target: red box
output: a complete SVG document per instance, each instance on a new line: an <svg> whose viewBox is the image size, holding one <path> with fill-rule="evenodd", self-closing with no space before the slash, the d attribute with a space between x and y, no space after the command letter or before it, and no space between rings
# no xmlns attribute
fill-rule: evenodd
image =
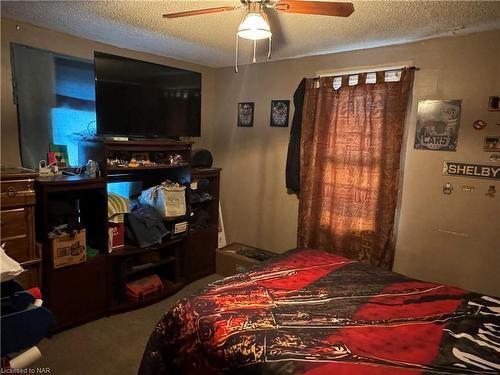
<svg viewBox="0 0 500 375"><path fill-rule="evenodd" d="M109 233L108 234L110 243L109 245L110 251L114 249L119 248L124 246L124 223L118 223L108 222L108 229Z"/></svg>

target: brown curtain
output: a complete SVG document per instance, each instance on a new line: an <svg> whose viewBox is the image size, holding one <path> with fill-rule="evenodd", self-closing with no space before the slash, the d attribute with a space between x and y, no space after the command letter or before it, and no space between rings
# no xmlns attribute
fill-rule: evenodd
<svg viewBox="0 0 500 375"><path fill-rule="evenodd" d="M376 72L377 80L375 84L365 84L366 74L358 75L358 85L348 86L348 76L342 77L342 85L338 90L333 90L333 78L307 79L301 133L301 166L300 181L298 246L321 249L388 269L392 267L394 255L393 231L397 201L400 160L407 106L413 77L413 69L403 69L399 82L385 82L385 72Z"/></svg>

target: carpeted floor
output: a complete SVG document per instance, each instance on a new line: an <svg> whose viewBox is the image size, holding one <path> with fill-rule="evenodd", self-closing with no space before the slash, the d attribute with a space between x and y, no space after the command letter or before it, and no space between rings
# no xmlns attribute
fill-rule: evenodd
<svg viewBox="0 0 500 375"><path fill-rule="evenodd" d="M158 303L142 309L97 320L81 326L56 334L50 339L44 339L38 346L42 353L42 359L34 364L31 368L50 368L50 374L57 375L85 375L89 374L98 375L131 375L136 374L139 366L146 343L155 325L162 316L177 300L194 292L212 282L222 278L217 273L187 285L187 286L174 295Z"/></svg>

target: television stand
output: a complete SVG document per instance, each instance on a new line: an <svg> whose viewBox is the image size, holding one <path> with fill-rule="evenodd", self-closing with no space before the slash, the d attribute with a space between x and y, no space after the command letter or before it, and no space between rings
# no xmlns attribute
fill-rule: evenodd
<svg viewBox="0 0 500 375"><path fill-rule="evenodd" d="M165 223L172 234L159 245L148 248L141 248L136 244L126 239L123 247L112 250L107 256L108 279L107 283L108 311L112 314L139 308L163 299L176 292L185 285L188 279L185 265L186 249L188 232L174 234L171 228L178 222L187 221L187 215L171 223ZM185 185L189 184L191 172L190 163L191 143L160 139L146 139L122 141L95 139L90 139L79 143L79 153L80 159L96 161L100 165L101 175L110 188L114 183L130 182L144 190L157 185L166 180L175 181ZM162 280L163 288L161 292L139 300L130 299L127 295L127 283L154 274ZM130 164L131 159L142 160L149 160L147 164ZM172 163L169 159L169 155L178 155L181 159ZM122 160L128 162L123 164L111 164L115 160Z"/></svg>

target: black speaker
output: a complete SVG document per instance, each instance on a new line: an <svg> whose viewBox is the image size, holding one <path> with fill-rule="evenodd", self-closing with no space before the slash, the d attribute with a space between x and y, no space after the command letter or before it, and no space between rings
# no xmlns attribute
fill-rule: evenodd
<svg viewBox="0 0 500 375"><path fill-rule="evenodd" d="M213 159L212 155L209 150L203 149L193 149L191 152L191 166L194 167L200 167L209 168L211 167L213 163Z"/></svg>

